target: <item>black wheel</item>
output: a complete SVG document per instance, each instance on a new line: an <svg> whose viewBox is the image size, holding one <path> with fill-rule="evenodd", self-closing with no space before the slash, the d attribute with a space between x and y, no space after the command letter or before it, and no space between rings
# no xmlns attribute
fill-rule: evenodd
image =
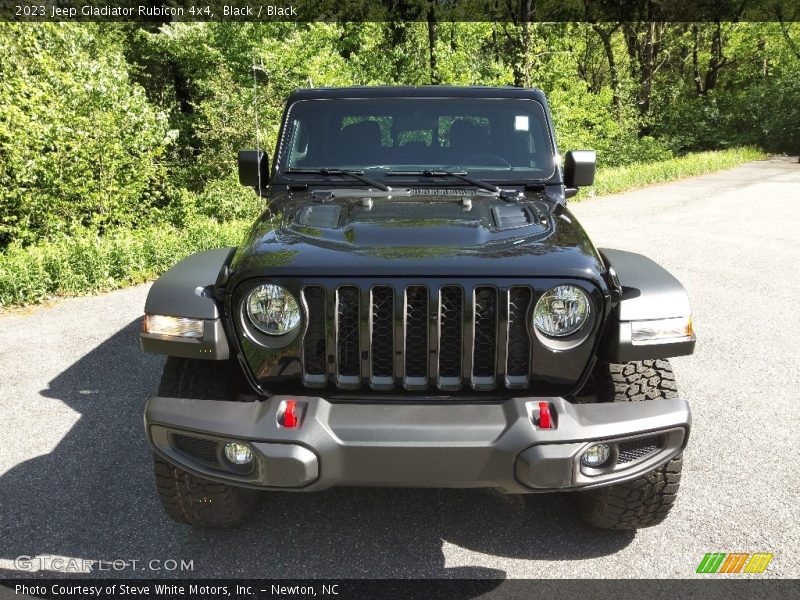
<svg viewBox="0 0 800 600"><path fill-rule="evenodd" d="M676 499L681 478L682 454L679 454L664 465L633 480L593 490L577 492L573 495L582 518L591 525L607 529L635 529L657 525L666 518ZM620 364L602 363L597 366L592 376L594 387L600 401L628 402L633 401L649 401L677 397L677 390L671 366L667 360L645 360Z"/></svg>
<svg viewBox="0 0 800 600"><path fill-rule="evenodd" d="M199 527L225 527L241 524L249 517L256 505L260 495L258 491L227 484L214 482L190 473L154 454L154 471L156 488L165 511L174 521ZM165 397L190 398L210 400L234 400L241 385L241 376L237 365L231 361L206 361L169 357L166 362L159 387L159 395Z"/></svg>

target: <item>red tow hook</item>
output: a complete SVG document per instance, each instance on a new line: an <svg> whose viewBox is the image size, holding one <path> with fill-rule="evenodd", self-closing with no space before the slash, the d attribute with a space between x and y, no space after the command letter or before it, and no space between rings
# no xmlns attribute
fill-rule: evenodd
<svg viewBox="0 0 800 600"><path fill-rule="evenodd" d="M282 421L283 426L287 428L293 428L297 426L296 404L296 400L288 400L286 403Z"/></svg>
<svg viewBox="0 0 800 600"><path fill-rule="evenodd" d="M554 427L552 422L549 403L545 402L539 402L539 412L538 427L542 429L549 429Z"/></svg>

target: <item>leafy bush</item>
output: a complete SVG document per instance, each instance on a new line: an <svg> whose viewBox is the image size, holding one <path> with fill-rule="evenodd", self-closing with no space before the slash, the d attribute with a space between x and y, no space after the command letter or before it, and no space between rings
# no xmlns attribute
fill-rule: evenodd
<svg viewBox="0 0 800 600"><path fill-rule="evenodd" d="M549 100L558 137L559 150L563 153L569 150L592 149L597 151L599 164L604 167L611 167L638 162L652 162L669 159L673 156L671 149L663 142L652 137L638 135L636 117L630 109L624 109L622 115L617 115L611 106L609 93L592 94L585 90L578 94L574 88L568 91L556 90L550 95Z"/></svg>
<svg viewBox="0 0 800 600"><path fill-rule="evenodd" d="M0 218L0 248L13 241L27 243L89 226L101 231L117 225L134 226L150 220L151 211L169 203L164 186L165 173L162 161L171 139L165 117L150 105L142 90L129 79L120 36L115 26L96 24L22 24L0 23Z"/></svg>
<svg viewBox="0 0 800 600"><path fill-rule="evenodd" d="M194 201L197 212L202 215L221 222L241 220L252 220L266 208L266 200L257 196L251 188L245 188L240 185L237 178L229 176L224 179L212 180L202 191L195 195Z"/></svg>
<svg viewBox="0 0 800 600"><path fill-rule="evenodd" d="M314 86L340 86L355 83L353 70L337 50L340 32L335 24L247 23L188 23L176 22L163 26L156 34L140 30L132 34L129 52L136 80L144 86L151 101L170 114L171 127L179 132L175 151L172 155L171 173L174 184L199 193L212 181L229 179L235 171L236 151L245 148L255 148L256 116L258 120L262 146L270 152L274 149L286 97L294 88ZM263 63L269 74L269 83L259 83L256 103L252 67L254 62ZM171 74L171 81L152 76L152 72Z"/></svg>
<svg viewBox="0 0 800 600"><path fill-rule="evenodd" d="M0 253L0 308L40 302L54 296L69 296L116 289L152 279L175 264L180 259L194 252L238 244L251 224L250 220L221 223L208 219L194 219L181 228L168 225L152 226L136 230L124 229L109 230L102 236L88 230L26 247L14 244Z"/></svg>

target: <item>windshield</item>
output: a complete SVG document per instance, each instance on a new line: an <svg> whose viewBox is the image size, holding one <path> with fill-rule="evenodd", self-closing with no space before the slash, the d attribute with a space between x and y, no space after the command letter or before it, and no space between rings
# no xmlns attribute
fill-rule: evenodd
<svg viewBox="0 0 800 600"><path fill-rule="evenodd" d="M543 106L534 100L491 98L376 98L366 99L306 100L294 102L289 111L280 153L280 170L332 168L363 171L372 170L370 176L381 176L381 171L462 170L478 177L501 181L545 180L554 173L554 154Z"/></svg>

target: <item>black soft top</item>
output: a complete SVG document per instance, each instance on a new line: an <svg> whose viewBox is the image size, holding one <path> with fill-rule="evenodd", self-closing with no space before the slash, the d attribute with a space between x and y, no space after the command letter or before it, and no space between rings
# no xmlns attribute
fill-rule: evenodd
<svg viewBox="0 0 800 600"><path fill-rule="evenodd" d="M311 88L296 89L289 97L289 103L298 100L319 99L356 98L412 98L416 97L421 98L443 97L450 98L501 98L534 99L546 105L544 92L534 88L523 88L500 86L495 87L479 86L431 86L366 86Z"/></svg>

